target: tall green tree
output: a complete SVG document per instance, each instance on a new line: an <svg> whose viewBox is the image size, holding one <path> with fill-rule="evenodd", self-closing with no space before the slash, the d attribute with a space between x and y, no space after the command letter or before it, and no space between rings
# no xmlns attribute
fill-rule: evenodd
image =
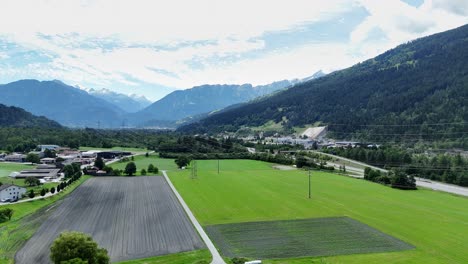
<svg viewBox="0 0 468 264"><path fill-rule="evenodd" d="M128 163L127 163L124 171L128 176L132 176L136 173L137 169L137 168L134 162L130 162Z"/></svg>
<svg viewBox="0 0 468 264"><path fill-rule="evenodd" d="M75 172L74 167L71 165L66 165L63 167L63 171L65 175L66 178L67 176L67 178L72 176Z"/></svg>
<svg viewBox="0 0 468 264"><path fill-rule="evenodd" d="M26 177L26 180L25 178L24 183L30 186L30 187L40 185L40 180L34 177Z"/></svg>
<svg viewBox="0 0 468 264"><path fill-rule="evenodd" d="M185 167L190 163L191 159L191 158L186 155L180 155L175 161L175 162L179 168Z"/></svg>
<svg viewBox="0 0 468 264"><path fill-rule="evenodd" d="M61 264L66 261L70 261L67 263L84 263L77 260L84 261L89 264L106 264L111 263L106 249L97 247L98 245L89 235L78 232L63 232L56 238L51 247L51 253L50 257L54 264ZM70 262L73 260L79 262Z"/></svg>
<svg viewBox="0 0 468 264"><path fill-rule="evenodd" d="M33 163L40 163L40 159L38 155L33 153L29 153L26 158L26 161Z"/></svg>
<svg viewBox="0 0 468 264"><path fill-rule="evenodd" d="M101 157L97 157L94 163L94 166L98 168L100 170L102 170L104 168L105 164L102 158Z"/></svg>

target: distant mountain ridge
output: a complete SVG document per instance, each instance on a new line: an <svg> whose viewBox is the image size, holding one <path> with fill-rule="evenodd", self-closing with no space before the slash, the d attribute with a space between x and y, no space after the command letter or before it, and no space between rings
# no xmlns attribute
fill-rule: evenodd
<svg viewBox="0 0 468 264"><path fill-rule="evenodd" d="M80 89L67 85L60 81L21 80L7 84L0 85L0 103L10 106L15 106L20 107L35 115L44 116L58 122L64 126L75 127L107 127L111 128L120 126L121 117L124 113L121 109L101 99L95 97Z"/></svg>
<svg viewBox="0 0 468 264"><path fill-rule="evenodd" d="M399 141L398 135L411 134L421 134L420 139L434 140L432 133L437 132L438 139L445 137L455 141L467 140L465 123L468 118L468 24L456 29L415 40L390 50L376 57L343 70L338 71L316 79L296 84L294 87L267 97L212 115L198 122L179 128L180 132L205 133L215 133L225 131L233 131L246 126L254 127L263 125L270 121L282 124L285 129L320 122L331 125L328 130L341 138L352 138L358 136L386 142L392 138ZM461 125L433 126L434 123L452 123Z"/></svg>
<svg viewBox="0 0 468 264"><path fill-rule="evenodd" d="M175 121L211 112L216 110L220 110L231 105L246 102L255 98L269 94L279 90L287 88L297 81L292 81L284 80L266 85L254 86L250 84L236 85L204 85L185 90L178 90L173 92L142 110L134 114L128 115L128 120L132 120L133 124L138 125L153 125L167 121Z"/></svg>
<svg viewBox="0 0 468 264"><path fill-rule="evenodd" d="M36 116L20 108L11 106L11 107L5 106L7 105L0 104L0 127L37 127L56 128L60 128L61 126L60 124L54 121L50 120L45 117L41 116Z"/></svg>
<svg viewBox="0 0 468 264"><path fill-rule="evenodd" d="M302 80L284 80L265 85L252 86L251 84L235 85L204 85L185 90L178 90L149 105L149 100L143 96L119 94L108 89L84 89L68 85L58 80L51 81L21 80L0 86L0 103L11 106L21 107L35 115L44 116L68 127L112 128L129 127L164 128L174 128L182 124L193 122L220 110L229 107L263 97L287 88L303 81Z"/></svg>
<svg viewBox="0 0 468 264"><path fill-rule="evenodd" d="M112 91L108 89L96 89L90 88L92 89L87 90L88 93L96 97L104 100L117 106L126 112L131 113L137 112L143 109L153 103L144 96L139 96L134 94L130 95L126 95L121 93L117 93Z"/></svg>

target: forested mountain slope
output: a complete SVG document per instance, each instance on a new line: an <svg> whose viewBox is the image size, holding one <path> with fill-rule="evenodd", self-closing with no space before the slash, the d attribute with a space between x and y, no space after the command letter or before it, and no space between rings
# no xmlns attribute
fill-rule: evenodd
<svg viewBox="0 0 468 264"><path fill-rule="evenodd" d="M39 127L58 128L62 127L57 122L53 121L41 116L42 117L35 116L28 112L20 108L16 107L8 107L0 103L0 127Z"/></svg>
<svg viewBox="0 0 468 264"><path fill-rule="evenodd" d="M330 125L329 130L338 138L367 138L375 141L387 139L393 135L397 137L418 135L422 140L433 140L448 139L466 142L468 111L468 25L459 28L420 39L401 45L378 56L344 70L338 71L318 79L298 84L287 90L266 98L208 117L197 123L181 127L180 131L200 133L209 132L234 131L243 126L259 126L271 120L282 123L287 127L309 124L319 121Z"/></svg>

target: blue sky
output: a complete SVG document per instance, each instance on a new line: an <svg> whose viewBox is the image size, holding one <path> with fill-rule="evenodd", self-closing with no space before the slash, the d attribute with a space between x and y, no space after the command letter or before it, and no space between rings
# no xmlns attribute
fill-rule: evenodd
<svg viewBox="0 0 468 264"><path fill-rule="evenodd" d="M200 0L194 1L182 0L162 1L136 0L132 1L104 0L3 0L0 4L0 83L6 83L20 79L61 80L66 83L84 88L108 89L127 94L139 94L155 100L176 89L184 89L203 84L232 83L265 84L284 79L304 78L320 70L327 72L344 68L379 54L390 48L413 39L454 28L468 23L468 0L334 0L246 1Z"/></svg>

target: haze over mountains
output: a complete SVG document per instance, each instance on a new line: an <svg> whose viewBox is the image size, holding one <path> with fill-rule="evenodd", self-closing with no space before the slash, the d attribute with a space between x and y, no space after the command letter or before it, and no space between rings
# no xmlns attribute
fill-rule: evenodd
<svg viewBox="0 0 468 264"><path fill-rule="evenodd" d="M65 84L59 81L21 80L0 86L0 103L7 105L20 107L35 115L44 116L65 126L76 127L114 127L120 123L115 120L119 120L121 115L124 114L123 110L104 100L92 96L85 91L79 89Z"/></svg>
<svg viewBox="0 0 468 264"><path fill-rule="evenodd" d="M101 89L99 90L91 88L91 89L87 90L88 93L96 97L104 100L119 107L126 112L131 113L137 112L143 109L153 103L144 96L139 96L134 94L128 95L123 94L114 92L108 89Z"/></svg>
<svg viewBox="0 0 468 264"><path fill-rule="evenodd" d="M305 82L271 96L224 111L212 115L196 123L181 127L179 131L196 133L234 131L244 126L260 126L272 121L280 123L287 128L315 123L319 121L334 125L329 128L341 137L351 137L351 133L358 132L362 134L372 135L371 131L378 135L391 134L387 127L381 127L380 123L399 128L398 133L420 133L427 136L434 131L439 131L440 135L455 140L463 138L464 123L468 118L468 24L459 28L419 39L397 47L369 60L346 69L332 73L319 79ZM462 124L459 126L438 126L433 123Z"/></svg>
<svg viewBox="0 0 468 264"><path fill-rule="evenodd" d="M20 107L35 115L44 116L65 126L74 127L114 128L127 127L141 127L172 128L176 126L176 122L194 116L221 109L231 105L247 101L286 88L299 80L276 82L268 85L258 86L253 86L249 84L239 85L205 85L186 90L174 91L160 100L152 104L143 96L129 96L111 91L107 89L97 90L93 89L85 90L67 85L60 81L21 80L0 86L0 102L6 105Z"/></svg>

